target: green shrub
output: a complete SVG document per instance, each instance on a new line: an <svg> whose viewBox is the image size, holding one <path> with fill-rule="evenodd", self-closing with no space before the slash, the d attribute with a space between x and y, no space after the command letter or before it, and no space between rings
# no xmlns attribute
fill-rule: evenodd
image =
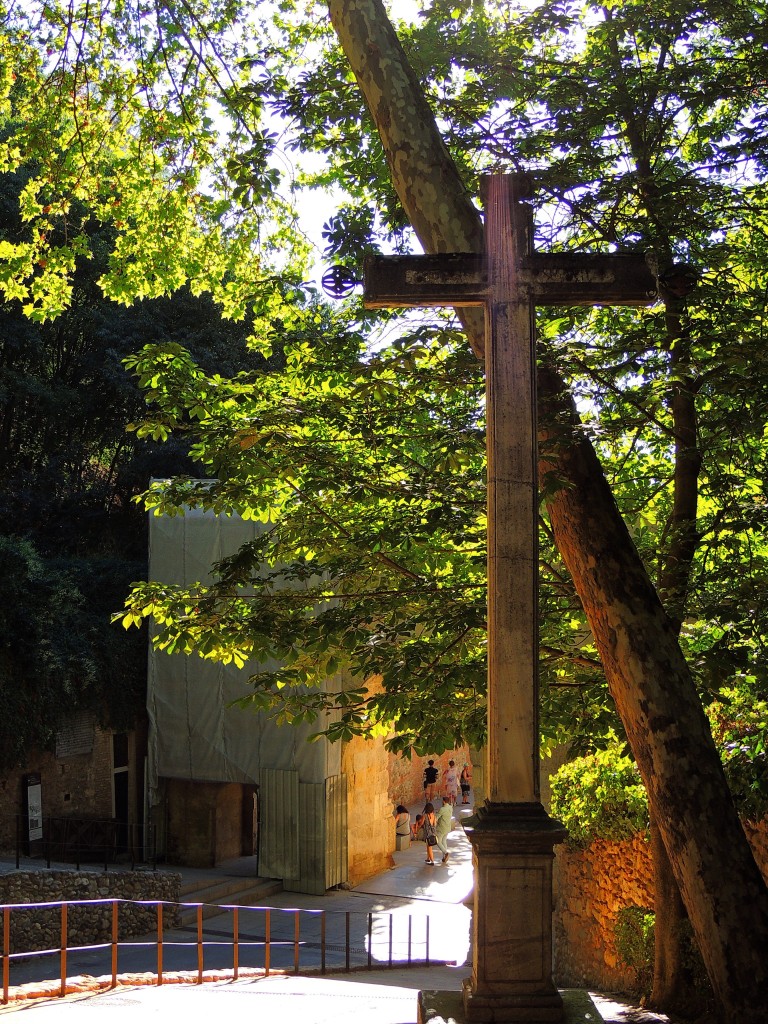
<svg viewBox="0 0 768 1024"><path fill-rule="evenodd" d="M561 767L551 778L552 814L567 826L570 845L586 846L596 838L616 840L625 839L648 829L648 814L647 797L636 766L631 758L623 753L617 742L604 750L578 758Z"/></svg>
<svg viewBox="0 0 768 1024"><path fill-rule="evenodd" d="M654 964L654 935L655 915L653 911L647 908L635 906L629 906L619 910L614 927L614 936L619 962L635 971L639 991L649 992L653 982Z"/></svg>

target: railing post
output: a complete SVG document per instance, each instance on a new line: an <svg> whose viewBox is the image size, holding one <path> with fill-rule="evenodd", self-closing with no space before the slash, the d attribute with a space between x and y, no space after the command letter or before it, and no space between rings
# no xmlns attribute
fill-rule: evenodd
<svg viewBox="0 0 768 1024"><path fill-rule="evenodd" d="M233 979L237 981L239 974L239 909L236 905L233 909Z"/></svg>
<svg viewBox="0 0 768 1024"><path fill-rule="evenodd" d="M270 945L270 910L266 908L265 913L265 976L268 976L270 972L270 956L271 952Z"/></svg>
<svg viewBox="0 0 768 1024"><path fill-rule="evenodd" d="M9 978L10 956L10 907L3 907L3 1003L7 1004L9 1000Z"/></svg>
<svg viewBox="0 0 768 1024"><path fill-rule="evenodd" d="M17 812L16 817L16 869L19 870L20 866L21 829L21 816Z"/></svg>
<svg viewBox="0 0 768 1024"><path fill-rule="evenodd" d="M118 900L112 900L112 935L111 956L112 978L112 987L115 988L117 984L118 954Z"/></svg>
<svg viewBox="0 0 768 1024"><path fill-rule="evenodd" d="M393 965L393 918L391 913L389 916L389 968L391 969Z"/></svg>
<svg viewBox="0 0 768 1024"><path fill-rule="evenodd" d="M407 961L410 966L412 958L412 915L408 914L408 936L407 957Z"/></svg>
<svg viewBox="0 0 768 1024"><path fill-rule="evenodd" d="M368 913L368 954L367 959L368 969L370 970L372 966L372 935L373 917L372 913Z"/></svg>
<svg viewBox="0 0 768 1024"><path fill-rule="evenodd" d="M350 912L347 910L345 917L346 917L345 924L345 956L346 972L350 973Z"/></svg>
<svg viewBox="0 0 768 1024"><path fill-rule="evenodd" d="M163 904L160 900L157 905L157 970L158 986L162 985L163 959Z"/></svg>
<svg viewBox="0 0 768 1024"><path fill-rule="evenodd" d="M294 917L294 973L298 975L299 969L299 963L300 919L300 911L296 909Z"/></svg>
<svg viewBox="0 0 768 1024"><path fill-rule="evenodd" d="M204 963L203 938L203 905L198 903L197 912L197 949L198 971L198 984L202 984Z"/></svg>
<svg viewBox="0 0 768 1024"><path fill-rule="evenodd" d="M430 951L429 946L430 928L429 930L430 920L428 916L425 918L426 924L426 939L425 960L426 966L430 966Z"/></svg>
<svg viewBox="0 0 768 1024"><path fill-rule="evenodd" d="M61 983L60 990L60 997L64 997L66 993L67 959L67 905L65 901L61 904L60 965L60 979Z"/></svg>
<svg viewBox="0 0 768 1024"><path fill-rule="evenodd" d="M322 910L321 915L321 973L326 974L326 912Z"/></svg>

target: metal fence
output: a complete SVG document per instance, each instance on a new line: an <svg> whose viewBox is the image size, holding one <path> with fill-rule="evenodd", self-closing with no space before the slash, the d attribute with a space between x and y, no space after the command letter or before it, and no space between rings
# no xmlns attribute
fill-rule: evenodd
<svg viewBox="0 0 768 1024"><path fill-rule="evenodd" d="M130 865L132 869L139 863L149 864L154 868L157 862L156 832L153 824L124 823L112 818L53 816L43 816L42 821L42 838L31 842L27 839L27 820L23 814L15 816L15 857L17 870L25 860L44 860L49 868L53 862L74 864L79 871L81 864L103 864L106 871L110 864Z"/></svg>
<svg viewBox="0 0 768 1024"><path fill-rule="evenodd" d="M376 967L430 966L430 917L422 915L237 906L215 906L197 903L107 899L2 905L2 1004L9 1003L13 967L25 966L24 976L39 975L34 980L59 980L59 996L66 995L68 971L78 959L88 968L77 972L111 979L111 987L117 986L121 964L124 972L155 974L157 986L163 984L164 970L196 973L198 983L204 982L204 971L231 971L235 980L245 968L268 975L272 972L313 973L349 972ZM43 950L11 949L12 923L14 914L58 910L59 945ZM69 945L68 924L74 908L95 908L106 916L108 926L102 940L85 945ZM121 917L128 909L154 912L156 928L151 937L138 940L120 939ZM186 929L177 927L166 935L166 920L178 921L180 912L194 908L197 924ZM206 908L215 910L214 925L203 923ZM189 940L182 937L185 930L191 933Z"/></svg>

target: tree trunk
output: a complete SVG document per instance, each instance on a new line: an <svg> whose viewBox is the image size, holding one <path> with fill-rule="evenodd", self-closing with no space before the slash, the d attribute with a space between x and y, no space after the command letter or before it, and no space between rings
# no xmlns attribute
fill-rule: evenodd
<svg viewBox="0 0 768 1024"><path fill-rule="evenodd" d="M678 643L675 625L664 611L617 508L592 446L581 431L570 399L556 373L542 369L538 377L542 420L548 427L542 432L539 464L542 480L551 474L564 483L550 500L549 513L557 544L573 578L597 644L609 686L647 790L649 800L723 1016L723 1021L756 1024L766 1018L760 994L768 980L768 893L734 808L708 723Z"/></svg>
<svg viewBox="0 0 768 1024"><path fill-rule="evenodd" d="M384 148L395 189L417 237L427 253L483 252L484 234L482 220L437 128L434 116L380 0L329 0L330 18L375 123ZM458 313L474 352L482 359L484 352L485 331L484 312L478 309L463 309Z"/></svg>
<svg viewBox="0 0 768 1024"><path fill-rule="evenodd" d="M764 1021L763 998L768 975L768 891L758 870L734 808L708 724L677 640L675 626L665 613L616 506L594 450L581 431L561 380L552 371L541 371L538 389L548 424L539 470L544 481L551 472L560 483L548 505L556 541L574 580L602 658L608 683L639 768L725 1021L753 1024ZM329 0L330 17L383 140L397 193L426 251L482 251L482 224L443 142L427 103L379 0ZM483 352L482 319L471 315L464 320L474 351Z"/></svg>
<svg viewBox="0 0 768 1024"><path fill-rule="evenodd" d="M654 968L652 992L646 1004L648 1008L688 1017L697 1016L705 1011L711 992L702 991L701 978L697 979L687 954L686 935L690 934L687 915L656 820L652 813L650 828L650 846L654 872L655 904L654 949Z"/></svg>

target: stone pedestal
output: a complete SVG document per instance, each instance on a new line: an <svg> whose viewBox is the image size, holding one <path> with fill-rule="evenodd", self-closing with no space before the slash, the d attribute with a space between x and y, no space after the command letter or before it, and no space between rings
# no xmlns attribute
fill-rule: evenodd
<svg viewBox="0 0 768 1024"><path fill-rule="evenodd" d="M452 991L424 991L419 993L417 1024L465 1024L466 1019L461 993ZM602 1019L594 1003L586 991L572 989L560 991L563 1002L563 1013L562 1024L596 1024Z"/></svg>
<svg viewBox="0 0 768 1024"><path fill-rule="evenodd" d="M563 1020L562 1000L552 980L552 873L555 845L563 841L566 833L562 824L550 818L540 803L491 804L487 802L464 826L472 846L475 877L473 920L473 951L472 976L464 982L464 1015L466 1021L496 1024L503 1022L559 1022Z"/></svg>

